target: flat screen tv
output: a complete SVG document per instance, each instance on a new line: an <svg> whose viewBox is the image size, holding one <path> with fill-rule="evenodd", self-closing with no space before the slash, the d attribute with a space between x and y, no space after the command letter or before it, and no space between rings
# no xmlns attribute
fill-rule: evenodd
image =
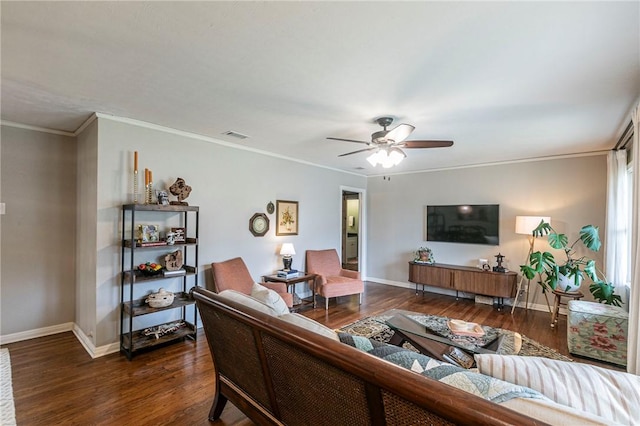
<svg viewBox="0 0 640 426"><path fill-rule="evenodd" d="M427 206L426 217L427 241L493 245L499 245L499 204L485 204L483 205L453 205Z"/></svg>

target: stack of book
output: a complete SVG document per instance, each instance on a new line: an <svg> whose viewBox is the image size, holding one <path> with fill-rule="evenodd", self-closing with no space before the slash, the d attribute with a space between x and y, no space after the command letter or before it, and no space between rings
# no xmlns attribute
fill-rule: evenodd
<svg viewBox="0 0 640 426"><path fill-rule="evenodd" d="M284 279L294 278L299 276L299 271L297 270L292 269L290 270L278 270L276 275L280 278L286 278Z"/></svg>

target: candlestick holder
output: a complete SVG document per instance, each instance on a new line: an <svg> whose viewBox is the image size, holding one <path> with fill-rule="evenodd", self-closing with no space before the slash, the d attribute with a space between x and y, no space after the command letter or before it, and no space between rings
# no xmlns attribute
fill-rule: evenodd
<svg viewBox="0 0 640 426"><path fill-rule="evenodd" d="M133 204L138 204L138 194L139 196L138 189L138 170L134 170L133 177Z"/></svg>
<svg viewBox="0 0 640 426"><path fill-rule="evenodd" d="M151 181L150 180L146 187L145 198L145 204L154 204L153 199L153 182Z"/></svg>

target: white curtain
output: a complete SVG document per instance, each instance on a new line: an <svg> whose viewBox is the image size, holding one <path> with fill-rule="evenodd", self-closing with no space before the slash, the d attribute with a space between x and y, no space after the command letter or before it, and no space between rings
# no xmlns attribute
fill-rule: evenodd
<svg viewBox="0 0 640 426"><path fill-rule="evenodd" d="M607 158L608 168L607 208L606 219L605 269L607 278L615 287L615 292L622 297L625 304L627 303L625 286L627 279L629 256L628 246L629 242L628 238L629 226L627 160L627 150L620 150L616 151L610 151Z"/></svg>
<svg viewBox="0 0 640 426"><path fill-rule="evenodd" d="M627 371L640 376L640 251L640 233L639 229L640 223L640 120L640 105L637 105L632 114L633 130L634 132L632 150L632 165L633 169L632 194L632 228L631 243L632 247L631 254L631 290L629 306L629 323L628 336Z"/></svg>

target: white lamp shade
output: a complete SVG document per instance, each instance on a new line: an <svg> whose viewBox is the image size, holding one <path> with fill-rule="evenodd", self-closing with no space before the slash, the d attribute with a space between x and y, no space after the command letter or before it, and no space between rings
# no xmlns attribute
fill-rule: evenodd
<svg viewBox="0 0 640 426"><path fill-rule="evenodd" d="M533 230L543 221L550 224L550 217L532 216L516 216L516 220L515 231L517 234L532 235Z"/></svg>
<svg viewBox="0 0 640 426"><path fill-rule="evenodd" d="M280 251L280 255L287 256L291 256L296 254L295 252L294 245L291 243L283 243Z"/></svg>

